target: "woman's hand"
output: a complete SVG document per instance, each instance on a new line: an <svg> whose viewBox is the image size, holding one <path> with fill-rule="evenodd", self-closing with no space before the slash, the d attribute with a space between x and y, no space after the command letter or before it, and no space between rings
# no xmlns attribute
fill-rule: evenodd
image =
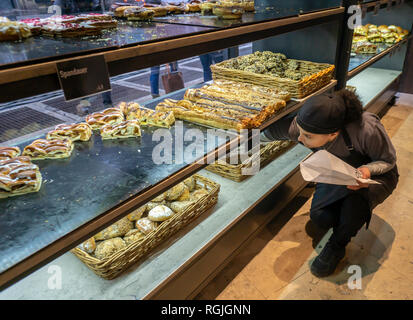
<svg viewBox="0 0 413 320"><path fill-rule="evenodd" d="M361 174L361 177L364 179L370 179L371 175L370 170L366 167L362 167L358 168L358 170ZM362 188L366 188L370 185L369 184L360 182L361 181L357 181L358 185L359 186L347 186L347 188L354 191Z"/></svg>

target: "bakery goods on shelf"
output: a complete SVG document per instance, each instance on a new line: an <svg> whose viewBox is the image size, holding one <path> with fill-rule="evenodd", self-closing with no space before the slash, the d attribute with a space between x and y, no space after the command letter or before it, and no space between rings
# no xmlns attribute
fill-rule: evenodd
<svg viewBox="0 0 413 320"><path fill-rule="evenodd" d="M135 102L130 102L128 103L124 102L120 102L119 108L127 120L138 120L141 125L161 127L170 128L174 124L175 120L174 114L171 112L156 111L142 106Z"/></svg>
<svg viewBox="0 0 413 320"><path fill-rule="evenodd" d="M124 117L122 111L117 108L109 108L99 112L93 113L87 116L85 120L89 124L93 131L94 130L98 130L102 127L108 124L116 124L120 123L124 121Z"/></svg>
<svg viewBox="0 0 413 320"><path fill-rule="evenodd" d="M32 34L29 27L26 23L13 21L6 21L4 18L2 23L0 20L0 42L3 41L13 41L22 40L28 38L32 36Z"/></svg>
<svg viewBox="0 0 413 320"><path fill-rule="evenodd" d="M22 155L30 157L32 160L55 159L65 158L70 157L73 150L74 145L70 139L61 140L57 139L49 140L43 139L39 139L34 141L30 144L24 148Z"/></svg>
<svg viewBox="0 0 413 320"><path fill-rule="evenodd" d="M218 3L213 6L212 11L213 14L223 19L240 19L244 13L245 11L245 7L241 2L231 1L219 1Z"/></svg>
<svg viewBox="0 0 413 320"><path fill-rule="evenodd" d="M201 12L201 5L202 1L196 0L191 0L193 1L189 1L185 6L185 11L188 13L197 12Z"/></svg>
<svg viewBox="0 0 413 320"><path fill-rule="evenodd" d="M233 129L238 131L242 129L253 128L257 128L267 119L276 112L286 106L286 100L290 100L290 95L286 92L282 92L276 89L266 88L258 86L228 81L217 81L212 84L198 89L188 89L185 94L184 99L179 101L171 99L167 99L157 105L156 110L167 112L168 111L173 111L175 118L203 124L223 129Z"/></svg>
<svg viewBox="0 0 413 320"><path fill-rule="evenodd" d="M120 18L124 18L128 20L143 21L147 20L151 20L155 14L155 11L144 7L138 6L122 6L124 7L120 7L116 8L114 13L116 17Z"/></svg>
<svg viewBox="0 0 413 320"><path fill-rule="evenodd" d="M139 121L135 120L127 120L120 123L110 124L104 125L106 126L101 127L100 132L102 140L109 139L117 139L124 138L137 137L141 136L141 132L140 125Z"/></svg>
<svg viewBox="0 0 413 320"><path fill-rule="evenodd" d="M16 157L20 155L21 151L19 147L0 147L0 161L5 160L9 160Z"/></svg>
<svg viewBox="0 0 413 320"><path fill-rule="evenodd" d="M409 32L401 27L393 25L382 25L378 26L373 24L365 24L367 25L356 27L354 30L353 40L353 44L358 43L371 43L375 44L378 43L393 44L398 42L404 39L408 36ZM364 45L360 49L361 51L365 50L370 51L367 53L373 53L373 47ZM364 53L363 51L359 53Z"/></svg>
<svg viewBox="0 0 413 320"><path fill-rule="evenodd" d="M218 1L219 0L206 0L200 4L201 12L202 15L211 15L214 13L212 12L215 5Z"/></svg>
<svg viewBox="0 0 413 320"><path fill-rule="evenodd" d="M351 53L352 52L353 52L357 54L376 54L378 48L376 44L368 42L354 42L352 45Z"/></svg>
<svg viewBox="0 0 413 320"><path fill-rule="evenodd" d="M89 124L85 123L78 123L76 124L61 124L56 126L55 129L47 133L46 138L47 140L59 139L63 140L65 139L69 139L72 141L89 141L92 134L92 129Z"/></svg>
<svg viewBox="0 0 413 320"><path fill-rule="evenodd" d="M42 177L40 172L38 166L32 163L29 157L21 156L6 160L0 160L0 198L5 198L39 191L42 183Z"/></svg>
<svg viewBox="0 0 413 320"><path fill-rule="evenodd" d="M191 176L158 196L151 201L136 209L126 216L98 233L78 246L79 249L98 259L103 260L107 259L117 252L130 245L135 245L141 241L152 241L151 238L158 229L170 220L178 215L182 215L185 210L190 210L211 193L203 185L198 183L195 177Z"/></svg>
<svg viewBox="0 0 413 320"><path fill-rule="evenodd" d="M150 10L154 11L154 13L153 17L162 17L167 15L168 13L168 9L165 7L160 5L152 4L144 4L143 7Z"/></svg>

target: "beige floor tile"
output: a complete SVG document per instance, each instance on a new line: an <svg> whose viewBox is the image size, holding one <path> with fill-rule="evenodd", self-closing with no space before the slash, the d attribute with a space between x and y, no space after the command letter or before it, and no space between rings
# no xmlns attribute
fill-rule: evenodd
<svg viewBox="0 0 413 320"><path fill-rule="evenodd" d="M396 134L399 128L400 128L404 121L404 119L400 119L400 118L388 115L387 115L382 119L381 123L382 122L389 136L392 137Z"/></svg>
<svg viewBox="0 0 413 320"><path fill-rule="evenodd" d="M240 273L216 298L218 300L265 300L265 296L259 291L257 289L252 282L248 279L241 273Z"/></svg>
<svg viewBox="0 0 413 320"><path fill-rule="evenodd" d="M401 104L397 103L397 104L390 108L386 114L383 118L384 119L385 119L390 116L391 117L397 118L403 120L405 120L413 111L413 107L405 104Z"/></svg>

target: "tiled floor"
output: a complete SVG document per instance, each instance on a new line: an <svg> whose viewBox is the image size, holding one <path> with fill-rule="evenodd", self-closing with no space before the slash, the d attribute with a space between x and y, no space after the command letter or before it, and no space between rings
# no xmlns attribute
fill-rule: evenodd
<svg viewBox="0 0 413 320"><path fill-rule="evenodd" d="M413 223L413 100L399 99L396 105L391 108L382 120L397 150L400 179L397 189L386 201L375 209L369 229L362 229L348 246L346 256L332 276L320 279L312 275L309 269L310 264L326 242L332 231L322 234L311 231L308 224L309 218L310 197L298 211L286 210L272 221L257 238L253 240L246 250L234 259L195 299L203 299L347 299L413 299L413 235L411 231ZM361 271L361 282L352 281L356 269ZM310 192L305 188L303 195Z"/></svg>

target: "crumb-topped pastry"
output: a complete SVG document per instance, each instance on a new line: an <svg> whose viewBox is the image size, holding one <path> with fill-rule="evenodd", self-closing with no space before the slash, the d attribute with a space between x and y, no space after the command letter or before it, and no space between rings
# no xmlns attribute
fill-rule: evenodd
<svg viewBox="0 0 413 320"><path fill-rule="evenodd" d="M54 130L47 133L46 139L50 140L57 139L63 140L65 139L69 139L72 141L78 141L76 140L84 141L89 141L92 134L92 129L89 124L85 123L79 123L77 124L61 124L56 126Z"/></svg>
<svg viewBox="0 0 413 320"><path fill-rule="evenodd" d="M100 129L100 133L103 139L114 139L123 138L136 137L141 136L140 124L138 120L127 120L120 123L110 124L104 126Z"/></svg>
<svg viewBox="0 0 413 320"><path fill-rule="evenodd" d="M29 156L33 160L53 159L66 158L70 156L73 150L74 145L70 139L61 140L57 139L49 140L43 139L39 139L34 141L29 145L24 148L22 155L25 156Z"/></svg>
<svg viewBox="0 0 413 320"><path fill-rule="evenodd" d="M123 114L120 109L116 108L109 108L99 112L98 112L91 114L86 117L86 122L91 126L92 130L97 130L104 126L104 125L111 124L115 124L120 123L124 121L124 117Z"/></svg>
<svg viewBox="0 0 413 320"><path fill-rule="evenodd" d="M39 191L42 181L42 177L40 172L38 166L32 163L29 157L20 156L12 159L0 161L0 198L5 198Z"/></svg>

